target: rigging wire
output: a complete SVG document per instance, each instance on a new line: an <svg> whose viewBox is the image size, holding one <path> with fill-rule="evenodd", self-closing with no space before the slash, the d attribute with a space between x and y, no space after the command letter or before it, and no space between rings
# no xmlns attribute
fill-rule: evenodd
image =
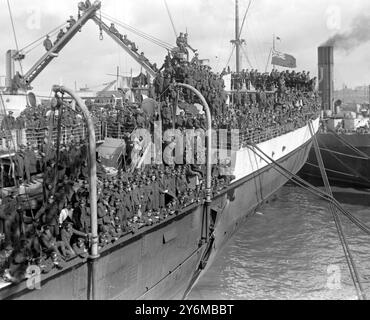
<svg viewBox="0 0 370 320"><path fill-rule="evenodd" d="M258 51L258 55L257 55L255 51L253 51L253 54L256 61L256 65L257 65L259 70L265 70L263 69L265 66L265 59L263 58L264 54L264 50L262 49L260 41L254 36L255 32L252 31L255 30L262 30L259 28L251 28L254 26L252 20L249 20L245 23L247 23L247 29L251 30L250 31L251 38L255 44L254 46L257 50ZM257 56L258 56L258 59L257 60ZM262 65L263 67L260 66Z"/></svg>
<svg viewBox="0 0 370 320"><path fill-rule="evenodd" d="M268 164L270 164L269 161L275 166L272 167L289 180L292 180L295 184L316 195L317 195L335 205L336 208L343 213L346 217L363 231L370 235L370 229L359 220L345 210L337 200L331 195L325 193L313 186L285 168L271 158L258 147L253 143L249 149L260 157L264 161ZM364 299L366 298L359 280L357 269L355 264L349 251L345 251L345 255L353 282L356 290L360 299ZM339 227L338 232L342 234L339 234L343 250L346 250L345 244L346 246L345 237L340 237L343 235L343 230ZM337 227L339 218L337 214L333 216L338 217L335 221ZM339 221L339 226L340 226L340 219ZM256 150L259 152L257 154ZM347 255L349 252L349 256Z"/></svg>
<svg viewBox="0 0 370 320"><path fill-rule="evenodd" d="M113 22L125 29L130 31L141 37L162 47L171 50L175 47L174 46L170 44L155 37L145 33L115 18L110 16L107 14L102 12L102 17L103 17L111 22Z"/></svg>
<svg viewBox="0 0 370 320"><path fill-rule="evenodd" d="M58 29L64 28L67 24L66 22L53 29L48 33L45 34L39 38L29 44L21 49L20 50L21 52L39 42L44 39L47 35L52 35L57 33Z"/></svg>
<svg viewBox="0 0 370 320"><path fill-rule="evenodd" d="M240 39L241 33L242 35L242 30L243 30L246 19L249 12L249 10L253 1L254 0L249 0L249 4L246 10L243 20L240 30L238 39L239 37Z"/></svg>
<svg viewBox="0 0 370 320"><path fill-rule="evenodd" d="M243 47L245 46L241 46L242 52L246 59L248 64L250 67L251 68L253 69L253 67L250 61L247 53L245 48Z"/></svg>
<svg viewBox="0 0 370 320"><path fill-rule="evenodd" d="M353 258L346 238L341 224L340 218L337 211L335 207L330 203L330 208L336 227L337 231L343 250L348 266L351 276L353 282L359 299L360 300L366 299L366 297L361 284L359 274L355 262ZM320 151L317 139L312 126L312 122L309 122L309 127L312 138L313 136L313 141L315 149L316 156L320 167L320 171L322 176L327 193L333 198L333 195L328 179L325 169L322 157Z"/></svg>
<svg viewBox="0 0 370 320"><path fill-rule="evenodd" d="M230 62L232 57L235 50L235 44L233 44L232 50L228 60L226 64L225 69L228 68Z"/></svg>
<svg viewBox="0 0 370 320"><path fill-rule="evenodd" d="M175 25L173 20L172 15L169 8L168 4L166 0L164 0L164 1L166 8L168 14L172 25L173 30L175 34L175 39L177 39L178 35L178 33L177 33Z"/></svg>
<svg viewBox="0 0 370 320"><path fill-rule="evenodd" d="M19 48L15 26L13 18L12 11L11 9L9 0L7 0L8 9L12 26L13 34L16 46L17 52L19 52ZM23 70L23 68L21 60L18 60L20 65L21 73L22 77L24 75Z"/></svg>
<svg viewBox="0 0 370 320"><path fill-rule="evenodd" d="M113 18L109 18L106 16L102 14L102 18L103 17L108 20L108 21L113 22L117 25L118 25L127 30L132 32L138 36L147 40L167 50L172 50L173 48L174 47L166 43L149 35L145 34L145 33L138 30L115 19Z"/></svg>
<svg viewBox="0 0 370 320"><path fill-rule="evenodd" d="M27 55L28 54L39 47L43 45L43 42L38 42L38 43L28 50L23 53ZM58 32L55 32L53 33L48 34L52 37Z"/></svg>

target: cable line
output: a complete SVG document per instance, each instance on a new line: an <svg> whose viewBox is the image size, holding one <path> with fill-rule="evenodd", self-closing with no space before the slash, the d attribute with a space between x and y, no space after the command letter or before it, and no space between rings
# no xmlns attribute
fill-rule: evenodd
<svg viewBox="0 0 370 320"><path fill-rule="evenodd" d="M17 52L19 52L19 47L16 33L15 28L14 22L9 0L7 0L8 9L11 21L13 33L14 38L16 46ZM21 60L18 60L20 65L21 73L22 76L24 76L22 63Z"/></svg>
<svg viewBox="0 0 370 320"><path fill-rule="evenodd" d="M123 28L132 32L139 36L156 44L164 48L172 50L174 46L153 36L152 36L141 31L121 21L102 12L102 17L103 17L111 22L115 23Z"/></svg>
<svg viewBox="0 0 370 320"><path fill-rule="evenodd" d="M232 48L232 50L228 60L226 64L226 65L225 69L228 67L234 52L235 48L235 43Z"/></svg>
<svg viewBox="0 0 370 320"><path fill-rule="evenodd" d="M173 20L172 15L169 8L168 4L166 0L164 0L165 5L170 19L174 33L175 33L175 39L177 39L178 35L178 33L177 33L175 25Z"/></svg>
<svg viewBox="0 0 370 320"><path fill-rule="evenodd" d="M59 26L55 28L51 31L50 32L45 34L36 40L32 42L26 46L19 50L21 51L21 52L28 48L44 39L47 35L50 35L55 34L58 29L64 28L67 24L68 23L64 23Z"/></svg>
<svg viewBox="0 0 370 320"><path fill-rule="evenodd" d="M239 37L237 38L240 38L242 33L242 29L243 30L246 19L247 16L250 8L253 1L254 0L250 0L249 3L249 4L246 10L242 23L239 34Z"/></svg>
<svg viewBox="0 0 370 320"><path fill-rule="evenodd" d="M358 296L359 300L363 300L367 298L366 297L363 289L361 284L359 274L357 270L356 264L351 253L349 246L342 227L341 222L336 209L331 202L330 204L330 208L337 230L343 250L351 276L353 282ZM320 151L316 135L315 136L311 121L309 123L309 127L311 135L312 136L315 149L316 156L319 164L320 170L324 183L327 192L332 198L333 195L328 179L325 169L322 157Z"/></svg>

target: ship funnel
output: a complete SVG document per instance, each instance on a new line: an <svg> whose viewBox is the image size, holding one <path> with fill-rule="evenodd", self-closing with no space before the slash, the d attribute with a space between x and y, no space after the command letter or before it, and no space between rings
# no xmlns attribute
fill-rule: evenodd
<svg viewBox="0 0 370 320"><path fill-rule="evenodd" d="M14 58L13 58L17 51L13 50L8 50L6 53L6 70L5 85L7 88L11 88L12 86L12 81L15 75L15 63Z"/></svg>
<svg viewBox="0 0 370 320"><path fill-rule="evenodd" d="M319 92L322 99L322 109L325 111L334 111L334 52L334 48L331 46L322 46L318 48L318 58Z"/></svg>

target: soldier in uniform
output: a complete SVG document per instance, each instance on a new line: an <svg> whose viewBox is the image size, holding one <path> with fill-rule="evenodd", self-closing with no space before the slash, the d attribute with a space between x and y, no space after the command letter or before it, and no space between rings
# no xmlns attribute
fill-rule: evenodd
<svg viewBox="0 0 370 320"><path fill-rule="evenodd" d="M21 149L19 154L23 159L20 161L23 162L24 167L24 172L26 176L26 178L25 183L27 184L31 183L31 161L35 162L35 158L31 159L32 155L31 157L28 157L26 152L26 148L23 144L21 147ZM25 176L22 176L22 180L23 178ZM19 158L17 157L17 159L21 159Z"/></svg>
<svg viewBox="0 0 370 320"><path fill-rule="evenodd" d="M42 228L42 232L40 237L40 241L43 247L48 254L56 253L58 255L61 253L57 250L59 249L64 257L68 256L67 255L65 246L64 242L60 241L57 241L57 240L54 236L52 231L48 225L47 225Z"/></svg>
<svg viewBox="0 0 370 320"><path fill-rule="evenodd" d="M191 61L191 64L197 66L201 65L200 64L199 55L199 53L195 53L195 55Z"/></svg>
<svg viewBox="0 0 370 320"><path fill-rule="evenodd" d="M30 177L30 183L35 183L35 182L32 177L32 175L36 174L38 170L37 169L37 158L34 150L30 144L30 143L27 144L27 148L25 151L25 158L28 159L29 163Z"/></svg>
<svg viewBox="0 0 370 320"><path fill-rule="evenodd" d="M73 236L86 237L87 239L88 235L73 228L73 223L71 222L66 222L63 227L61 233L61 239L64 244L66 251L67 257L72 257L76 255L71 245L71 241Z"/></svg>
<svg viewBox="0 0 370 320"><path fill-rule="evenodd" d="M72 247L74 252L80 257L83 259L85 259L89 256L88 251L86 247L85 240L84 238L78 238L76 243L74 243Z"/></svg>
<svg viewBox="0 0 370 320"><path fill-rule="evenodd" d="M16 120L13 115L14 113L11 111L9 111L7 116L5 117L4 118L1 124L1 130L4 131L8 130L12 130L14 129L16 124Z"/></svg>
<svg viewBox="0 0 370 320"><path fill-rule="evenodd" d="M159 189L159 206L162 211L165 208L166 204L166 199L165 197L167 193L168 195L168 191L165 179L165 176L162 170L161 172L160 170L158 183Z"/></svg>
<svg viewBox="0 0 370 320"><path fill-rule="evenodd" d="M132 218L134 214L134 210L132 198L132 191L130 185L131 184L128 184L125 190L125 193L123 199L123 204L128 218Z"/></svg>
<svg viewBox="0 0 370 320"><path fill-rule="evenodd" d="M35 216L35 220L37 221L41 219L41 222L48 227L48 229L52 234L52 235L56 237L59 236L59 222L58 220L60 211L59 209L58 202L57 204L53 195L48 198L48 202L43 205L39 210Z"/></svg>
<svg viewBox="0 0 370 320"><path fill-rule="evenodd" d="M109 29L110 32L117 36L121 35L120 34L116 28L114 23L111 23L111 25Z"/></svg>
<svg viewBox="0 0 370 320"><path fill-rule="evenodd" d="M24 182L25 166L25 158L23 152L22 153L23 149L22 146L19 151L16 153L15 158L15 165L16 173L15 175L19 184L22 184Z"/></svg>
<svg viewBox="0 0 370 320"><path fill-rule="evenodd" d="M11 241L11 243L16 243L19 241L21 232L20 227L20 219L19 215L17 211L17 202L14 197L4 198L0 207L0 219L2 226L2 231L7 241Z"/></svg>
<svg viewBox="0 0 370 320"><path fill-rule="evenodd" d="M73 16L70 16L70 19L66 21L70 24L67 26L67 30L70 30L76 23L76 21Z"/></svg>
<svg viewBox="0 0 370 320"><path fill-rule="evenodd" d="M0 251L0 275L2 275L5 270L9 268L10 264L10 261L9 261L12 255L14 250L11 244L7 244L4 249Z"/></svg>
<svg viewBox="0 0 370 320"><path fill-rule="evenodd" d="M185 43L184 34L182 33L181 32L179 36L176 40L176 44L182 53L183 52L184 52L186 48L185 47Z"/></svg>
<svg viewBox="0 0 370 320"><path fill-rule="evenodd" d="M106 207L107 201L104 199L98 201L98 221L99 225L103 225L104 224L104 220L107 216L108 214L108 210L107 205Z"/></svg>
<svg viewBox="0 0 370 320"><path fill-rule="evenodd" d="M55 44L58 42L64 37L65 33L63 29L60 29L59 34L58 32L57 38L55 42Z"/></svg>
<svg viewBox="0 0 370 320"><path fill-rule="evenodd" d="M51 40L50 39L49 35L48 34L45 40L44 39L43 45L45 49L47 52L51 50L53 46L53 44Z"/></svg>

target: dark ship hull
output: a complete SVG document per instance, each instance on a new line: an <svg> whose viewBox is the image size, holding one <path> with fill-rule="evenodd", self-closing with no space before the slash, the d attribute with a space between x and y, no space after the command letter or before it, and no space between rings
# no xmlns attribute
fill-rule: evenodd
<svg viewBox="0 0 370 320"><path fill-rule="evenodd" d="M370 160L360 155L355 151L345 145L330 133L324 134L323 133L317 135L322 156L329 180L334 185L346 187L370 188ZM340 137L350 144L366 154L370 156L370 134L341 134ZM321 176L314 148L310 152L307 164L305 165L300 174L305 177L309 178L316 182L321 182Z"/></svg>
<svg viewBox="0 0 370 320"><path fill-rule="evenodd" d="M25 281L17 285L9 285L0 289L0 299L32 299L43 300L58 299L62 300L111 299L141 299L145 300L158 299L183 299L198 278L212 263L218 253L248 217L265 201L285 184L289 180L276 171L273 164L264 163L259 159L246 159L246 154L252 155L248 148L235 152L241 154L234 154L235 175L241 174L238 179L214 198L212 202L210 221L214 226L214 241L202 242L204 203L194 204L171 219L159 225L141 230L134 236L127 236L104 250L94 266L88 261L74 260L61 271L54 271L46 276L42 275L41 290L29 290ZM283 136L277 137L259 145L267 154L276 153L276 161L292 172L297 173L305 163L312 145L308 126ZM247 168L251 167L252 173L246 174ZM319 120L315 124L315 133L318 129ZM95 278L96 288L91 287ZM203 271L199 271L199 265L203 265Z"/></svg>

